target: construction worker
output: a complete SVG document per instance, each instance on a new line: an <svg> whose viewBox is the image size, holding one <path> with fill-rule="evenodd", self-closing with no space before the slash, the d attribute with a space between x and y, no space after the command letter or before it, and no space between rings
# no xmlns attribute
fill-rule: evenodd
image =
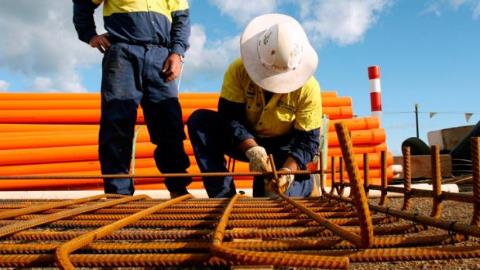
<svg viewBox="0 0 480 270"><path fill-rule="evenodd" d="M102 65L101 106L101 114L99 138L99 157L103 174L128 174L131 160L133 138L138 106L142 106L145 120L152 143L156 145L154 156L158 169L163 173L185 173L189 165L189 160L183 147L185 137L176 79L180 74L184 55L189 46L190 25L188 0L147 0L141 1L121 0L73 0L74 6L73 20L79 39L100 50L104 55ZM104 189L106 193L133 195L134 191L133 179L120 178L110 180L104 179ZM164 180L172 198L188 193L186 187L191 181L191 177ZM108 32L99 36L96 31L93 13L102 2L105 28Z"/></svg>
<svg viewBox="0 0 480 270"><path fill-rule="evenodd" d="M197 163L202 172L227 172L224 154L239 160L249 161L251 171L267 172L270 168L267 154L273 154L275 165L280 171L288 172L306 168L306 164L311 161L318 150L322 111L320 87L313 75L318 63L318 58L300 24L294 19L288 16L279 14L267 14L255 18L248 24L241 37L241 58L231 63L225 74L218 106L218 112L203 109L195 111L188 120L187 124ZM268 196L275 195L276 187L289 196L304 197L311 193L314 181L308 176L295 176L286 174L274 182L262 177L255 177L253 187L253 196ZM232 197L236 192L232 177L204 177L203 182L209 197Z"/></svg>

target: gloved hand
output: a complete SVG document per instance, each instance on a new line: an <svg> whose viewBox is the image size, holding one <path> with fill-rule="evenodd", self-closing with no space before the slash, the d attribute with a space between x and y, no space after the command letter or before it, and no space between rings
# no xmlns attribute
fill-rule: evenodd
<svg viewBox="0 0 480 270"><path fill-rule="evenodd" d="M278 198L277 192L285 193L289 188L294 180L294 175L290 174L287 175L282 175L277 179L264 179L264 182L265 196L272 198ZM282 168L278 171L281 172L285 172L292 171L288 168Z"/></svg>
<svg viewBox="0 0 480 270"><path fill-rule="evenodd" d="M249 160L249 167L250 171L255 172L270 172L271 170L270 165L269 167L268 157L267 153L264 147L259 146L255 146L250 148L245 152L245 154Z"/></svg>
<svg viewBox="0 0 480 270"><path fill-rule="evenodd" d="M294 180L294 175L292 174L286 174L280 176L276 182L275 180L278 190L283 193L284 193L289 189L292 184ZM292 171L288 168L282 168L278 171L287 172Z"/></svg>

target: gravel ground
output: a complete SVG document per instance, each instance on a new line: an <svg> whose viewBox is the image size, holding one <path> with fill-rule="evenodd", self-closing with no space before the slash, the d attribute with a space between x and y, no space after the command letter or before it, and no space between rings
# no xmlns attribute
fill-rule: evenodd
<svg viewBox="0 0 480 270"><path fill-rule="evenodd" d="M480 259L461 259L457 260L448 260L426 261L397 262L379 263L361 263L351 264L350 269L399 269L438 269L447 270L470 269L480 269ZM472 214L472 207L470 204L447 201L443 203L443 210L441 218L450 221L456 221L469 224ZM418 199L413 199L413 207L412 211L417 211L421 214L426 215L430 215L432 204L432 199L420 198ZM389 198L388 207L392 207L392 209L400 209L403 203L403 198ZM474 243L478 245L478 239L472 239L465 243L459 244L461 245ZM371 199L371 203L374 204L378 203L378 199Z"/></svg>

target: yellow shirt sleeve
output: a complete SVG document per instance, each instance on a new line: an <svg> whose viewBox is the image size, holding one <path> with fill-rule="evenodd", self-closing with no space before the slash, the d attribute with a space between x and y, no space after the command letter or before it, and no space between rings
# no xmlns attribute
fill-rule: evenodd
<svg viewBox="0 0 480 270"><path fill-rule="evenodd" d="M167 0L168 6L171 12L179 11L189 9L189 5L187 0Z"/></svg>
<svg viewBox="0 0 480 270"><path fill-rule="evenodd" d="M322 105L321 92L319 84L317 80L313 77L311 77L302 89L302 93L301 93L297 107L295 120L294 124L294 128L298 130L304 131L308 131L319 128L321 127L322 111Z"/></svg>
<svg viewBox="0 0 480 270"><path fill-rule="evenodd" d="M244 92L244 87L242 86L243 78L243 73L246 73L244 69L242 61L238 59L231 63L224 75L224 79L221 91L220 97L232 102L241 103L246 103Z"/></svg>

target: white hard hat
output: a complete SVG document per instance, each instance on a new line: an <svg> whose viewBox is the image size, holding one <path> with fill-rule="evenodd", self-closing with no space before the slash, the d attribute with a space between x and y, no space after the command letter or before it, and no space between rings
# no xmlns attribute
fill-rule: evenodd
<svg viewBox="0 0 480 270"><path fill-rule="evenodd" d="M293 18L289 16L281 14L267 14L255 18L247 25L241 37L241 57L246 70L251 79L259 86L268 91L275 93L289 93L303 86L314 73L318 64L318 55L310 44L306 35L300 24Z"/></svg>

